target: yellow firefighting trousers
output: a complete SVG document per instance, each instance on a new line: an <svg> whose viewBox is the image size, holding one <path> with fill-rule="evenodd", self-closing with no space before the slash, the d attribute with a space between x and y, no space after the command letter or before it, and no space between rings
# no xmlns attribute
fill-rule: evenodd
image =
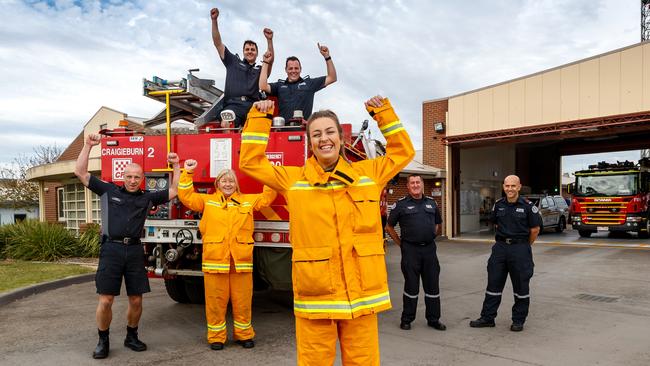
<svg viewBox="0 0 650 366"><path fill-rule="evenodd" d="M252 286L252 272L235 272L233 267L230 273L204 273L204 278L207 326L207 339L209 343L213 343L218 342L225 343L227 337L226 318L226 313L229 300L232 304L232 308L234 325L233 336L235 340L246 340L254 338L255 334L251 321Z"/></svg>
<svg viewBox="0 0 650 366"><path fill-rule="evenodd" d="M336 354L336 342L338 338L340 344L342 365L347 366L380 366L380 359L377 314L371 314L352 319L311 319L296 317L297 365L302 366L312 366L333 365Z"/></svg>

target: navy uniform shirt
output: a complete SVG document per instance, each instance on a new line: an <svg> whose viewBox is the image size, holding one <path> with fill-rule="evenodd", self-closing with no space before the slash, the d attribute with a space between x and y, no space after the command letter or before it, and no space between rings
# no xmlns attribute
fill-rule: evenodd
<svg viewBox="0 0 650 366"><path fill-rule="evenodd" d="M433 242L436 236L436 225L442 223L441 215L433 198L424 196L422 199L416 199L409 195L397 201L395 207L390 213L387 223L394 227L398 222L401 230L401 240L407 242L421 244L428 244Z"/></svg>
<svg viewBox="0 0 650 366"><path fill-rule="evenodd" d="M169 193L168 189L152 192L139 190L133 193L129 192L123 187L118 186L112 183L105 182L91 175L88 188L95 193L100 196L102 225L102 234L115 239L120 239L125 237L132 238L141 238L142 232L147 215L152 206L162 204L168 201Z"/></svg>
<svg viewBox="0 0 650 366"><path fill-rule="evenodd" d="M279 107L279 115L283 117L287 120L293 118L294 110L301 110L303 114L303 119L308 119L312 113L314 96L316 92L325 87L325 76L319 77L312 79L308 76L301 78L294 82L289 82L286 80L278 80L278 82L269 84L271 89L270 95L277 96Z"/></svg>
<svg viewBox="0 0 650 366"><path fill-rule="evenodd" d="M244 96L253 101L259 100L259 80L261 69L260 65L252 65L233 54L225 47L223 63L226 68L226 78L224 90L224 98L226 102L230 99Z"/></svg>
<svg viewBox="0 0 650 366"><path fill-rule="evenodd" d="M490 220L497 225L495 233L497 237L517 239L529 239L530 229L541 225L541 217L537 208L529 201L519 196L517 201L513 203L508 202L506 198L502 198L498 200L493 207Z"/></svg>

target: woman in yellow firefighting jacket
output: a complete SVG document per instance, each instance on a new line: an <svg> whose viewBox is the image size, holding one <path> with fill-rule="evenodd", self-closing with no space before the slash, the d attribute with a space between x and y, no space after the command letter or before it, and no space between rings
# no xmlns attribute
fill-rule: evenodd
<svg viewBox="0 0 650 366"><path fill-rule="evenodd" d="M262 194L244 194L240 193L236 176L233 170L227 169L222 170L215 179L216 192L209 194L196 193L193 186L193 172L197 165L196 160L188 159L185 163L179 184L179 199L185 206L194 211L203 213L199 226L203 241L202 268L204 275L207 325L207 338L213 350L223 349L227 334L225 318L229 299L232 304L234 327L233 338L246 349L254 347L253 338L255 334L251 322L252 282L253 256L253 211L270 205L276 196L276 192L265 186Z"/></svg>
<svg viewBox="0 0 650 366"><path fill-rule="evenodd" d="M339 340L343 365L379 365L379 351L377 313L391 308L385 265L379 203L382 187L414 158L414 150L409 137L387 99L377 96L365 102L366 108L376 121L387 141L386 156L352 163L345 160L342 129L335 114L330 111L320 111L312 114L307 124L307 142L312 154L303 167L273 166L266 158L265 152L271 125L271 115L274 107L271 101L256 102L250 111L242 135L240 170L285 195L290 215L290 239L293 251L292 262L292 275L296 324L297 354L299 365L330 365L334 363L337 338Z"/></svg>

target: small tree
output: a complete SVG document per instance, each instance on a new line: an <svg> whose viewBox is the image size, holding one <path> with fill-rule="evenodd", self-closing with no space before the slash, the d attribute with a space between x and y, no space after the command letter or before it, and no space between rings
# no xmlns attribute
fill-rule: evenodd
<svg viewBox="0 0 650 366"><path fill-rule="evenodd" d="M0 203L10 203L13 208L24 208L33 206L38 204L38 184L26 181L27 171L32 167L44 164L55 162L61 154L63 150L55 144L51 146L39 146L34 148L32 156L27 156L22 154L15 158L9 166L4 166L0 168Z"/></svg>

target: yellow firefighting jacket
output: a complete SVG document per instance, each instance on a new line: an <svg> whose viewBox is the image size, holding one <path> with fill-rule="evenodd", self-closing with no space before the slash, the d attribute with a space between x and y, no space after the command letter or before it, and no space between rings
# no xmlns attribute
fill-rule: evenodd
<svg viewBox="0 0 650 366"><path fill-rule="evenodd" d="M210 273L230 273L231 256L234 263L236 272L251 272L253 268L253 253L254 241L252 237L254 227L253 216L253 211L269 206L275 198L277 193L265 186L262 194L241 194L236 192L227 198L218 190L211 194L201 194L194 191L192 173L184 171L181 176L178 188L178 197L185 206L194 211L203 213L199 226L203 241L202 271Z"/></svg>
<svg viewBox="0 0 650 366"><path fill-rule="evenodd" d="M290 215L290 241L292 245L292 276L294 296L294 312L297 317L312 318L349 319L390 309L391 305L387 282L379 204L381 189L391 178L401 171L414 156L414 150L409 137L386 98L382 107L368 109L378 124L387 141L386 156L353 163L340 159L333 171L325 173L313 156L307 160L304 167L274 166L268 161L265 154L271 123L270 115L260 112L254 107L250 110L242 135L240 170L283 194L286 198Z"/></svg>

